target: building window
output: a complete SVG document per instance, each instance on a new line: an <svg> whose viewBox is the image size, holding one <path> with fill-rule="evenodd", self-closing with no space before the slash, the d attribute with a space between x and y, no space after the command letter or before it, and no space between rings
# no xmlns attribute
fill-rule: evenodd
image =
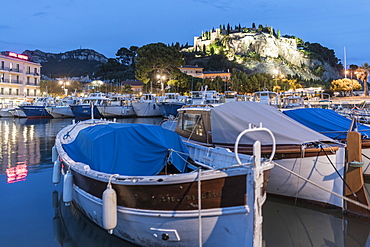
<svg viewBox="0 0 370 247"><path fill-rule="evenodd" d="M34 78L34 85L37 85L37 78Z"/></svg>
<svg viewBox="0 0 370 247"><path fill-rule="evenodd" d="M16 79L16 83L19 83L19 76L17 76Z"/></svg>
<svg viewBox="0 0 370 247"><path fill-rule="evenodd" d="M9 68L11 72L13 69L13 63L10 63Z"/></svg>
<svg viewBox="0 0 370 247"><path fill-rule="evenodd" d="M9 95L12 95L12 90L13 89L9 88Z"/></svg>
<svg viewBox="0 0 370 247"><path fill-rule="evenodd" d="M16 95L19 95L19 89L16 89Z"/></svg>
<svg viewBox="0 0 370 247"><path fill-rule="evenodd" d="M31 69L30 66L27 66L27 74L31 74L31 71L30 73Z"/></svg>
<svg viewBox="0 0 370 247"><path fill-rule="evenodd" d="M1 75L0 73L0 82L4 82L5 81L3 72Z"/></svg>
<svg viewBox="0 0 370 247"><path fill-rule="evenodd" d="M4 93L4 88L1 88L1 95L5 94Z"/></svg>
<svg viewBox="0 0 370 247"><path fill-rule="evenodd" d="M36 90L34 90L34 96L36 96Z"/></svg>
<svg viewBox="0 0 370 247"><path fill-rule="evenodd" d="M30 77L27 77L27 85L30 85Z"/></svg>
<svg viewBox="0 0 370 247"><path fill-rule="evenodd" d="M4 70L5 68L5 64L3 60L1 63L1 69Z"/></svg>
<svg viewBox="0 0 370 247"><path fill-rule="evenodd" d="M9 83L12 83L12 75L9 75Z"/></svg>
<svg viewBox="0 0 370 247"><path fill-rule="evenodd" d="M20 67L18 63L16 66L16 72L20 72Z"/></svg>
<svg viewBox="0 0 370 247"><path fill-rule="evenodd" d="M34 75L37 75L37 68L34 68Z"/></svg>
<svg viewBox="0 0 370 247"><path fill-rule="evenodd" d="M27 96L29 96L29 90L28 88L26 92Z"/></svg>

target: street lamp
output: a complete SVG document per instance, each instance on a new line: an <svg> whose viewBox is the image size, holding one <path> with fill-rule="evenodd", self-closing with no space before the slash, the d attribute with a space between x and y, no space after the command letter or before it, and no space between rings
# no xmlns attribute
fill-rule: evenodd
<svg viewBox="0 0 370 247"><path fill-rule="evenodd" d="M166 77L163 75L164 76L160 76L158 73L157 78L160 82L161 84L161 95L163 96L164 95L163 90L164 92L164 81Z"/></svg>
<svg viewBox="0 0 370 247"><path fill-rule="evenodd" d="M60 79L59 84L63 86L62 87L64 90L65 95L68 95L68 89L65 87L68 86L70 84L69 81L65 81L61 80Z"/></svg>

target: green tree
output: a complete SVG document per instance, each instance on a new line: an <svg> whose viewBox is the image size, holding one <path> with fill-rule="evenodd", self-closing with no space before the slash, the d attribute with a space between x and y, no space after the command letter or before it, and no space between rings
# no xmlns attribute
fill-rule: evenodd
<svg viewBox="0 0 370 247"><path fill-rule="evenodd" d="M145 84L148 84L150 81L155 82L154 86L157 81L156 77L159 73L162 77L163 75L167 78L174 78L175 74L179 73L178 67L184 65L184 61L181 53L173 47L170 47L162 43L152 43L139 48L137 52L138 57L137 59L136 70L135 74L137 79L141 81Z"/></svg>

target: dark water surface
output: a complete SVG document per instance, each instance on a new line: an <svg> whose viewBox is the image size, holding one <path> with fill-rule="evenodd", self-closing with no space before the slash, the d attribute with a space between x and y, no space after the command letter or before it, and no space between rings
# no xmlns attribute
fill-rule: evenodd
<svg viewBox="0 0 370 247"><path fill-rule="evenodd" d="M59 246L135 246L114 236L109 235L106 231L98 227L83 216L74 206L65 207L63 203L58 203L61 195L62 185L54 186L51 180L52 174L51 150L56 135L60 129L71 123L72 119L54 119L42 120L10 119L0 118L0 247ZM269 196L263 208L264 221L263 226L263 237L267 246L330 246L370 246L370 223L351 217L343 217L340 212L333 210L325 210L311 206L296 204L292 201L287 201ZM159 124L162 118L130 118L128 119L118 119L117 122Z"/></svg>

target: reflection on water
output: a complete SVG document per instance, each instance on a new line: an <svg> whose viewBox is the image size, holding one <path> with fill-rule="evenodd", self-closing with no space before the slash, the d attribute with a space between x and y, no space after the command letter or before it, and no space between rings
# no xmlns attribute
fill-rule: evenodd
<svg viewBox="0 0 370 247"><path fill-rule="evenodd" d="M263 208L263 235L266 242L266 246L334 246L338 247L355 246L370 246L370 222L351 217L345 217L338 209L324 209L321 207L299 203L295 204L293 200L285 200L268 195L268 199Z"/></svg>
<svg viewBox="0 0 370 247"><path fill-rule="evenodd" d="M6 198L6 203L2 204L0 212L0 246L118 246L133 246L133 245L107 233L89 220L74 207L66 207L58 202L58 192L53 192L53 208L50 204L50 195L54 187L51 181L52 173L51 150L54 143L56 134L64 127L71 123L72 119L0 119L0 188L1 198ZM335 211L331 212L309 206L295 205L290 201L282 200L269 196L263 208L263 237L267 247L274 246L361 246L359 247L370 246L370 223L349 217L343 217L341 212ZM159 124L162 118L127 118L116 120L122 123L136 123ZM62 183L54 189L61 191Z"/></svg>
<svg viewBox="0 0 370 247"><path fill-rule="evenodd" d="M129 247L138 246L121 239L113 235L108 234L108 232L91 221L76 208L76 206L72 203L68 207L63 203L62 196L58 197L58 191L53 191L53 204L55 211L55 215L52 220L54 236L54 239L62 246L79 247L77 246L102 247Z"/></svg>
<svg viewBox="0 0 370 247"><path fill-rule="evenodd" d="M6 174L7 183L11 183L24 181L30 173L37 172L41 169L51 168L51 149L54 144L56 134L64 127L72 123L72 119L46 119L8 118L0 118L0 174ZM132 118L118 119L115 121L122 123L128 123L153 124L158 125L163 118Z"/></svg>

